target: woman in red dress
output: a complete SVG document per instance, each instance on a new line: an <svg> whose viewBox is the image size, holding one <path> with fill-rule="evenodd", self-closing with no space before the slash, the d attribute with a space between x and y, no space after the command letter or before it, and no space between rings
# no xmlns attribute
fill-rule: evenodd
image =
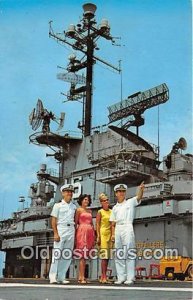
<svg viewBox="0 0 193 300"><path fill-rule="evenodd" d="M80 256L79 271L78 282L81 283L87 283L87 282L85 278L85 266L86 264L85 257L85 253L87 258L89 250L91 250L94 246L95 234L92 219L92 212L88 207L91 203L91 199L90 195L84 194L85 195L80 195L78 202L80 206L76 211L75 216L75 227L76 231L75 242L75 247L78 251L80 253L79 258Z"/></svg>

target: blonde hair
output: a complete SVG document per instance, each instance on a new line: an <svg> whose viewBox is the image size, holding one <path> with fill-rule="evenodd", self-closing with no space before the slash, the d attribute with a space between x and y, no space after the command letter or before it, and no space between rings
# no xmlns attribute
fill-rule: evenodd
<svg viewBox="0 0 193 300"><path fill-rule="evenodd" d="M98 196L100 201L104 199L108 199L108 196L104 193L100 193Z"/></svg>

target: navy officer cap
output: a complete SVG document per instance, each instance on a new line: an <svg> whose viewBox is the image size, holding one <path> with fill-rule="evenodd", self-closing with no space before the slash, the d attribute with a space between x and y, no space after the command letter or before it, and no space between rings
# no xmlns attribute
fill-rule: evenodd
<svg viewBox="0 0 193 300"><path fill-rule="evenodd" d="M70 191L74 192L74 188L72 184L65 184L61 186L60 189L61 192L66 191Z"/></svg>
<svg viewBox="0 0 193 300"><path fill-rule="evenodd" d="M117 184L114 188L115 193L117 191L126 191L127 189L127 185L123 184Z"/></svg>

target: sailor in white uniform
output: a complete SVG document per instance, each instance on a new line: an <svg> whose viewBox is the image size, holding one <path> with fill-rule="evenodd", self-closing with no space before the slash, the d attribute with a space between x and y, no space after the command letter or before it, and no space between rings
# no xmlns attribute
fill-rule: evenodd
<svg viewBox="0 0 193 300"><path fill-rule="evenodd" d="M72 258L65 258L65 255L62 255L62 250L67 249L72 252L74 247L74 237L75 235L74 218L76 207L71 201L74 190L74 186L67 184L61 187L60 190L62 194L63 199L59 203L55 203L51 213L51 225L54 232L54 242L52 256L52 261L50 269L49 274L50 283L54 283L61 282L64 284L70 283L66 279L66 273L70 265ZM66 256L69 256L69 251L68 253Z"/></svg>
<svg viewBox="0 0 193 300"><path fill-rule="evenodd" d="M135 211L135 207L141 203L141 198L143 197L144 185L143 181L139 187L138 192L136 196L127 200L126 199L126 194L127 186L124 184L119 184L114 187L115 194L117 199L117 204L113 207L110 219L112 227L112 235L111 240L115 242L115 247L116 251L119 249L126 249L126 254L127 256L123 259L118 258L115 254L115 265L117 273L117 280L114 284L123 284L121 283L130 284L135 280L135 261L134 257L128 256L129 249L135 249L135 239L133 227L133 222Z"/></svg>

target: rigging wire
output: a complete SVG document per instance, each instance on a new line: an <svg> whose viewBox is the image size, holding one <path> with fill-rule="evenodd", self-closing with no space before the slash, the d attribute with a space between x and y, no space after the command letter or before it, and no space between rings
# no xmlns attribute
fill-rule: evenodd
<svg viewBox="0 0 193 300"><path fill-rule="evenodd" d="M158 125L157 123L158 129L158 160L159 162L160 152L160 115L159 104L158 107Z"/></svg>
<svg viewBox="0 0 193 300"><path fill-rule="evenodd" d="M96 61L96 64L102 68L103 68L112 72L113 73L117 74L117 72L110 68L111 67L105 66L103 64ZM121 72L120 71L120 73L121 73Z"/></svg>
<svg viewBox="0 0 193 300"><path fill-rule="evenodd" d="M123 94L123 87L122 80L123 82L122 77L122 60L119 60L120 77L120 90L121 104L121 110L122 108ZM123 147L123 138L121 135L121 150ZM121 128L123 125L123 119L121 119Z"/></svg>

